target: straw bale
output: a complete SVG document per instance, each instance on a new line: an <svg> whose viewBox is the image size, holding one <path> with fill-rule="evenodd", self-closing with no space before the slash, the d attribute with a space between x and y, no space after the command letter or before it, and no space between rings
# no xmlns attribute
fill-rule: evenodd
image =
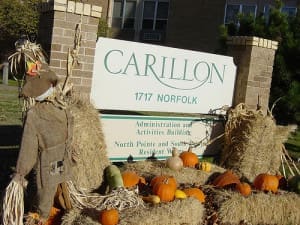
<svg viewBox="0 0 300 225"><path fill-rule="evenodd" d="M74 178L73 183L77 186L83 188L87 188L91 189L98 188L101 184L103 180L103 174L104 168L110 164L108 157L107 158L106 146L102 129L101 122L99 117L99 113L88 100L83 99L79 97L74 97L73 101L70 105L71 112L74 118L73 142L73 146L76 154L77 161L76 166L73 167L73 172Z"/></svg>
<svg viewBox="0 0 300 225"><path fill-rule="evenodd" d="M144 207L132 208L119 212L120 219L118 224L121 225L180 225L185 224L194 225L198 225L202 224L204 216L205 210L203 204L194 198L188 198L184 200L175 200L169 203L161 203L157 205L151 205L149 204ZM98 220L100 212L92 209L82 210L83 211L76 210L72 210L66 214L63 218L62 225L75 225L80 224L91 225L95 225L99 224Z"/></svg>
<svg viewBox="0 0 300 225"><path fill-rule="evenodd" d="M259 173L271 173L273 174L278 173L281 163L282 143L286 137L287 133L282 132L283 129L279 130L273 118L270 114L264 115L261 111L249 110L245 104L240 104L228 112L228 120L225 127L225 138L224 148L221 153L220 165L228 169L232 169L240 176L252 181Z"/></svg>
<svg viewBox="0 0 300 225"><path fill-rule="evenodd" d="M188 198L184 200L175 200L169 203L163 203L156 206L148 206L147 208L138 210L130 209L126 211L122 212L121 216L120 225L180 225L185 224L194 225L198 225L202 224L204 216L205 210L203 204L200 203L200 201L194 198Z"/></svg>
<svg viewBox="0 0 300 225"><path fill-rule="evenodd" d="M218 212L220 221L226 224L239 224L242 222L253 225L273 224L288 225L295 224L300 224L300 196L294 193L288 192L276 194L259 192L260 193L253 194L248 197L244 197L238 193L234 192L227 192L223 194L227 196L221 204ZM215 195L216 202L218 198L222 198L223 201L225 196L220 195Z"/></svg>
<svg viewBox="0 0 300 225"><path fill-rule="evenodd" d="M147 180L151 180L155 176L163 174L164 175L174 176L179 184L189 184L200 185L205 184L214 173L220 173L225 171L225 169L214 164L212 164L212 168L210 172L207 172L193 168L183 168L179 171L174 171L166 167L165 161L139 161L132 163L125 163L121 170L131 170L136 171L139 175L144 177Z"/></svg>

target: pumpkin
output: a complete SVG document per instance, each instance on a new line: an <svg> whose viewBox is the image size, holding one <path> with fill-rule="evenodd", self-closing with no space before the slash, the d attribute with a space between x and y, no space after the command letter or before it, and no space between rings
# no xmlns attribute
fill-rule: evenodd
<svg viewBox="0 0 300 225"><path fill-rule="evenodd" d="M183 192L189 197L193 197L197 199L202 203L206 202L205 201L205 197L206 197L204 193L198 188L185 188L187 189L183 189Z"/></svg>
<svg viewBox="0 0 300 225"><path fill-rule="evenodd" d="M119 220L119 214L118 210L111 208L113 209L105 209L100 211L99 220L99 222L103 225L114 225L118 224Z"/></svg>
<svg viewBox="0 0 300 225"><path fill-rule="evenodd" d="M200 162L198 166L199 169L206 172L210 172L211 171L211 167L212 167L211 163L207 162Z"/></svg>
<svg viewBox="0 0 300 225"><path fill-rule="evenodd" d="M227 170L218 176L213 180L213 184L214 186L224 188L222 187L230 186L234 184L235 185L239 183L240 183L239 177L230 170Z"/></svg>
<svg viewBox="0 0 300 225"><path fill-rule="evenodd" d="M132 171L124 171L123 173L122 171L122 176L124 187L129 188L133 187L139 184L140 183L146 184L144 183L146 183L144 178L139 176L136 172Z"/></svg>
<svg viewBox="0 0 300 225"><path fill-rule="evenodd" d="M173 148L172 152L172 156L168 158L167 158L166 162L166 166L171 169L177 171L181 169L182 169L183 165L183 161L182 160L179 156L179 153L177 149L175 148Z"/></svg>
<svg viewBox="0 0 300 225"><path fill-rule="evenodd" d="M161 202L169 202L173 200L174 200L176 188L175 190L173 184L170 184L168 179L164 180L165 181L155 183L155 184L152 189L153 194L159 196Z"/></svg>
<svg viewBox="0 0 300 225"><path fill-rule="evenodd" d="M266 173L262 173L262 174L257 175L254 180L253 183L254 188L258 190L265 191L270 191L274 193L276 193L278 190L279 185L279 181L276 175L271 175Z"/></svg>
<svg viewBox="0 0 300 225"><path fill-rule="evenodd" d="M186 151L184 151L178 156L182 159L183 163L183 166L186 167L194 167L199 163L199 159L197 155L196 154L192 152L192 147L188 147L190 148Z"/></svg>
<svg viewBox="0 0 300 225"><path fill-rule="evenodd" d="M236 186L236 190L244 196L247 197L245 196L249 196L252 192L252 190L250 184L249 184L245 182L240 182L242 183L237 183Z"/></svg>
<svg viewBox="0 0 300 225"><path fill-rule="evenodd" d="M50 213L48 218L44 225L60 225L62 222L62 218L63 214L62 210L59 209L55 207L51 207Z"/></svg>
<svg viewBox="0 0 300 225"><path fill-rule="evenodd" d="M176 179L172 176L164 175L159 175L152 178L152 179L150 183L150 186L153 188L154 187L156 183L166 182L167 180L167 183L173 187L175 191L177 188L177 183Z"/></svg>

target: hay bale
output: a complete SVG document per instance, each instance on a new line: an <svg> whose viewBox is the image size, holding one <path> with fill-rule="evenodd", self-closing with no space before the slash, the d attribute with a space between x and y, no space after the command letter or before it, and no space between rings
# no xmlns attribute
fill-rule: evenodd
<svg viewBox="0 0 300 225"><path fill-rule="evenodd" d="M227 224L239 224L242 222L253 225L274 224L288 225L293 224L300 224L300 196L294 193L285 193L275 194L259 192L260 193L253 194L248 197L244 197L238 193L232 192L222 193L224 194L215 195L215 200L218 201L217 198L222 199L220 205L218 212L219 218L222 223ZM224 200L224 195L228 196Z"/></svg>
<svg viewBox="0 0 300 225"><path fill-rule="evenodd" d="M73 182L77 187L93 189L98 188L101 184L103 180L103 174L104 168L110 164L108 157L107 158L106 146L103 133L98 111L89 102L89 101L78 97L74 97L73 101L70 105L71 113L74 118L73 141L73 145L75 152L77 155L77 160L76 166L73 167L73 172L74 178Z"/></svg>
<svg viewBox="0 0 300 225"><path fill-rule="evenodd" d="M161 203L157 205L146 205L146 207L132 208L119 212L120 216L119 225L180 225L185 224L194 225L198 225L202 224L205 210L203 205L197 199L193 198L188 198L184 200L175 200L169 203ZM88 209L83 211L76 210L72 210L65 215L64 214L62 225L74 225L78 224L93 225L98 225L99 211Z"/></svg>
<svg viewBox="0 0 300 225"><path fill-rule="evenodd" d="M120 225L180 225L185 224L194 225L198 225L202 224L205 211L204 206L197 199L193 198L188 198L184 200L175 200L169 203L165 203L153 206L148 206L145 208L137 210L131 209L122 212L121 216Z"/></svg>
<svg viewBox="0 0 300 225"><path fill-rule="evenodd" d="M211 172L207 172L195 169L196 168L183 168L179 171L174 171L170 169L165 166L165 161L138 161L134 163L125 163L121 170L131 170L136 171L139 175L144 177L147 180L151 180L155 176L163 174L165 175L174 176L179 184L193 184L197 186L204 184L208 181L212 174L216 173L220 173L226 170L214 164L212 166Z"/></svg>
<svg viewBox="0 0 300 225"><path fill-rule="evenodd" d="M252 181L258 174L267 172L272 174L279 173L279 169L281 164L282 143L286 137L278 128L272 116L270 115L264 115L260 110L249 110L245 104L240 104L228 112L228 120L225 127L225 138L224 148L221 153L220 165L226 168L234 170L238 175Z"/></svg>

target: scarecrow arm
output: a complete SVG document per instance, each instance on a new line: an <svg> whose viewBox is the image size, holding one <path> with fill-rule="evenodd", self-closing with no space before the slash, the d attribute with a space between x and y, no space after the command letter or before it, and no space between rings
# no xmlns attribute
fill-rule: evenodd
<svg viewBox="0 0 300 225"><path fill-rule="evenodd" d="M32 169L36 163L38 155L38 140L36 130L34 125L35 123L32 111L29 111L27 115L27 116L24 127L20 150L16 167L16 172L21 175L26 176Z"/></svg>

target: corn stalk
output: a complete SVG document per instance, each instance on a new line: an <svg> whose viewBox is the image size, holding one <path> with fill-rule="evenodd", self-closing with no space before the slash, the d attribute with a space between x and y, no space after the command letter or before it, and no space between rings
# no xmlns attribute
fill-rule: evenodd
<svg viewBox="0 0 300 225"><path fill-rule="evenodd" d="M79 50L81 46L82 36L82 21L83 15L82 13L80 19L79 23L76 24L74 40L74 45L72 51L70 48L68 49L67 64L67 75L63 85L62 90L63 94L65 94L68 92L69 92L73 85L69 84L69 81L72 76L75 65L79 65Z"/></svg>

